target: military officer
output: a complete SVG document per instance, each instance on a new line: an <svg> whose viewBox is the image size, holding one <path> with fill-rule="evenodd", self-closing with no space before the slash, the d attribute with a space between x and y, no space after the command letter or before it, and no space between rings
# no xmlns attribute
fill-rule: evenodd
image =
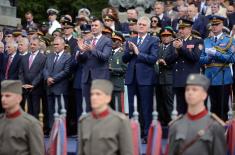
<svg viewBox="0 0 235 155"><path fill-rule="evenodd" d="M92 112L86 115L81 117L79 121L79 135L80 139L79 148L79 155L98 155L96 154L105 155L133 155L132 136L130 125L128 118L123 114L113 111L108 105L111 100L112 90L113 90L113 86L111 82L107 80L96 79L92 81L91 90L91 104Z"/></svg>
<svg viewBox="0 0 235 155"><path fill-rule="evenodd" d="M172 44L172 40L174 35L173 28L168 26L162 29L161 28L160 34L161 42L158 54L158 59L157 64L159 69L158 78L158 82L156 87L157 105L157 110L159 113L159 119L162 125L167 125L171 119L171 114L173 107L173 80L173 63L168 62L168 58L167 56L172 53L171 52L175 50L175 49Z"/></svg>
<svg viewBox="0 0 235 155"><path fill-rule="evenodd" d="M199 58L200 58L201 50L198 48L202 45L200 45L200 40L197 38L193 37L192 32L192 28L193 22L189 20L185 19L179 19L179 33L178 31L179 38L175 39L173 42L173 46L174 46L176 50L171 53L169 57L169 62L174 63L173 74L173 88L177 98L177 110L179 114L185 113L187 109L187 105L184 98L184 89L185 83L187 76L191 73L199 73L200 71Z"/></svg>
<svg viewBox="0 0 235 155"><path fill-rule="evenodd" d="M188 105L187 113L183 116L179 116L179 119L175 120L170 123L169 136L169 155L226 155L226 146L225 131L224 127L225 123L214 114L210 114L206 109L204 103L207 97L207 91L209 87L210 83L209 79L203 75L199 74L190 74L187 79L185 93L185 98Z"/></svg>
<svg viewBox="0 0 235 155"><path fill-rule="evenodd" d="M0 155L16 155L18 154L23 155L44 155L44 145L42 128L39 121L32 116L22 111L20 107L20 103L22 99L22 82L15 80L6 80L1 82L1 91L2 99L1 97L2 106L6 113L0 115Z"/></svg>
<svg viewBox="0 0 235 155"><path fill-rule="evenodd" d="M120 32L114 32L112 36L112 42L113 40L112 49L113 47L112 53L113 51L112 55L110 59L110 64L109 68L110 72L110 79L114 85L114 89L112 98L111 107L119 111L121 111L123 106L124 105L120 103L123 103L124 81L124 77L126 70L127 66L126 64L122 62L122 57L124 53L122 46L123 46L123 42L126 40ZM118 103L116 106L115 98L117 98ZM117 108L119 109L116 109Z"/></svg>
<svg viewBox="0 0 235 155"><path fill-rule="evenodd" d="M222 32L223 28L223 24L224 18L219 16L211 16L210 21L211 25L211 29L213 36L206 38L204 42L205 49L200 58L201 64L205 65L205 75L211 80L211 85L209 90L209 94L211 101L211 111L215 113L224 120L227 120L228 104L229 95L231 95L231 85L233 82L233 80L230 67L229 68L229 63L235 63L235 54L234 56L235 48L235 43L233 38L228 36Z"/></svg>

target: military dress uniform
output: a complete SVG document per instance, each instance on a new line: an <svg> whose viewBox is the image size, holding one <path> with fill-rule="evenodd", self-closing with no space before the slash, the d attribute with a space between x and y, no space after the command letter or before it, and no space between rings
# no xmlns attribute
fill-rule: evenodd
<svg viewBox="0 0 235 155"><path fill-rule="evenodd" d="M128 119L125 115L114 111L110 108L109 108L98 115L97 115L93 113L90 113L85 116L81 117L79 121L79 135L80 139L79 144L79 155L133 155L132 136L130 127L130 123Z"/></svg>
<svg viewBox="0 0 235 155"><path fill-rule="evenodd" d="M118 48L113 51L113 54L110 59L110 79L112 82L114 86L114 91L113 91L111 107L119 111L121 111L122 110L121 99L123 97L124 87L124 82L125 74L127 66L127 65L122 62L122 57L124 53L122 49L123 48ZM119 98L118 99L118 105L115 105L115 97ZM116 109L117 107L115 106L118 106L118 109Z"/></svg>
<svg viewBox="0 0 235 155"><path fill-rule="evenodd" d="M195 116L188 114L179 117L178 119L171 123L169 130L169 155L225 155L226 153L226 145L224 124L213 114L210 114L205 110Z"/></svg>
<svg viewBox="0 0 235 155"><path fill-rule="evenodd" d="M44 148L43 133L42 128L39 121L37 120L32 116L26 113L21 110L19 110L14 113L9 115L5 114L1 114L0 117L0 154L3 155L44 155Z"/></svg>
<svg viewBox="0 0 235 155"><path fill-rule="evenodd" d="M234 56L235 48L235 44L234 39L221 32L221 34L217 36L215 36L209 37L204 40L204 46L205 49L200 58L200 63L205 66L205 75L209 78L211 82L211 86L209 90L209 94L211 101L211 111L215 113L221 118L224 120L227 120L228 104L229 95L231 94L231 84L233 83L233 79L231 71L229 64L235 62L235 54ZM212 23L217 22L217 18L221 18L219 17L215 17L215 20L213 19ZM210 48L216 52L212 53L210 52Z"/></svg>

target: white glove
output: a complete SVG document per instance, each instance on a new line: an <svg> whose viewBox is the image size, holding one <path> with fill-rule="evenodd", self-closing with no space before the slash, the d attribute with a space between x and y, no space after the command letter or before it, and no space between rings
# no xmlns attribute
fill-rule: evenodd
<svg viewBox="0 0 235 155"><path fill-rule="evenodd" d="M213 57L216 53L216 49L214 48L206 48L205 50L205 54L206 53L209 55L213 55Z"/></svg>

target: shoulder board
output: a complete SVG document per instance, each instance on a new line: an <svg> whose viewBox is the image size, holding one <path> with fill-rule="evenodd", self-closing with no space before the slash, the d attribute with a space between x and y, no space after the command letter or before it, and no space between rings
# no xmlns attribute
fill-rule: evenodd
<svg viewBox="0 0 235 155"><path fill-rule="evenodd" d="M79 122L80 122L84 120L90 116L90 113L88 113L84 115L81 115L80 119L79 117Z"/></svg>
<svg viewBox="0 0 235 155"><path fill-rule="evenodd" d="M181 115L177 116L178 117L174 119L168 123L168 126L171 126L172 125L177 121L183 118L183 117L182 113Z"/></svg>
<svg viewBox="0 0 235 155"><path fill-rule="evenodd" d="M125 114L118 112L114 112L113 114L122 120L126 120L127 119L127 115L126 117Z"/></svg>
<svg viewBox="0 0 235 155"><path fill-rule="evenodd" d="M193 38L199 39L203 39L201 37L194 35L193 34Z"/></svg>
<svg viewBox="0 0 235 155"><path fill-rule="evenodd" d="M211 117L221 125L224 126L226 125L224 121L219 118L216 114L212 113L211 114L210 113Z"/></svg>

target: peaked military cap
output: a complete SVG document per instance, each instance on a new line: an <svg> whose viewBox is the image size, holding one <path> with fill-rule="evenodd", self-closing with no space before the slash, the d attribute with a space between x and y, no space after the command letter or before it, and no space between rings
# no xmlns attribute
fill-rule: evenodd
<svg viewBox="0 0 235 155"><path fill-rule="evenodd" d="M174 32L172 28L173 27L167 26L165 27L164 28L160 30L160 36L168 35L172 35L173 37L174 33Z"/></svg>
<svg viewBox="0 0 235 155"><path fill-rule="evenodd" d="M209 79L205 76L201 74L190 74L187 79L186 84L187 85L197 85L202 86L205 90L206 91L207 91L210 85L210 83Z"/></svg>
<svg viewBox="0 0 235 155"><path fill-rule="evenodd" d="M90 33L91 31L91 25L89 24L82 24L81 26L80 24L80 29L82 33Z"/></svg>
<svg viewBox="0 0 235 155"><path fill-rule="evenodd" d="M129 18L128 21L129 24L136 24L137 23L137 19L133 18Z"/></svg>
<svg viewBox="0 0 235 155"><path fill-rule="evenodd" d="M211 24L213 25L217 25L224 22L225 18L221 16L215 15L211 16L209 18Z"/></svg>
<svg viewBox="0 0 235 155"><path fill-rule="evenodd" d="M178 20L179 28L189 27L193 27L192 26L194 22L190 20L182 18L181 18Z"/></svg>
<svg viewBox="0 0 235 155"><path fill-rule="evenodd" d="M110 20L114 21L114 17L112 15L108 14L106 14L105 16L104 14L103 20Z"/></svg>
<svg viewBox="0 0 235 155"><path fill-rule="evenodd" d="M5 80L1 82L1 93L8 92L14 93L16 94L20 94L21 96L22 92L22 82L19 80Z"/></svg>
<svg viewBox="0 0 235 155"><path fill-rule="evenodd" d="M113 33L113 31L110 27L106 26L105 25L102 31L102 33L106 33L111 34Z"/></svg>
<svg viewBox="0 0 235 155"><path fill-rule="evenodd" d="M49 8L47 11L47 14L50 15L56 15L60 12L56 9L54 8Z"/></svg>
<svg viewBox="0 0 235 155"><path fill-rule="evenodd" d="M125 40L125 39L122 34L121 32L116 31L112 33L112 38L110 39L116 40L120 40L118 41L124 42Z"/></svg>

